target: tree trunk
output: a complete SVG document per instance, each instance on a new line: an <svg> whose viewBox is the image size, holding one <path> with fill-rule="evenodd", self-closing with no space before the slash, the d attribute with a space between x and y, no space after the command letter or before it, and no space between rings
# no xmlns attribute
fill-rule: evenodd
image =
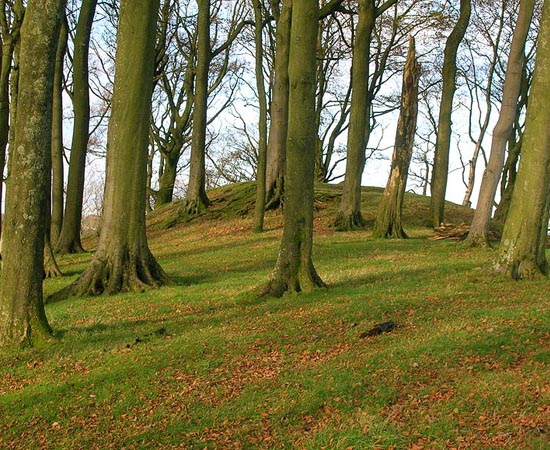
<svg viewBox="0 0 550 450"><path fill-rule="evenodd" d="M493 210L493 206L498 185L502 172L504 163L506 144L509 139L517 113L518 99L521 89L523 69L525 44L534 10L535 0L521 0L519 13L513 35L503 90L502 104L498 120L494 128L490 155L487 167L484 172L480 189L477 205L466 242L471 245L488 246L489 224Z"/></svg>
<svg viewBox="0 0 550 450"><path fill-rule="evenodd" d="M313 228L313 191L315 130L310 126L315 118L315 75L316 69L315 54L319 8L317 0L302 0L294 5L291 29L291 39L289 69L290 90L285 191L284 228L278 259L270 280L261 291L263 295L280 296L287 292L309 291L318 286L324 286L313 265L312 258Z"/></svg>
<svg viewBox="0 0 550 450"><path fill-rule="evenodd" d="M18 41L20 28L23 18L24 8L21 0L17 0L13 7L13 20L11 29L1 29L1 49L0 72L0 204L1 206L3 195L3 177L6 159L6 152L9 140L10 131L9 117L10 119L10 75L12 71L13 56L16 43ZM9 9L3 1L3 9L0 13L5 15L10 14ZM0 213L0 236L2 229L2 217ZM5 23L8 22L6 17Z"/></svg>
<svg viewBox="0 0 550 450"><path fill-rule="evenodd" d="M354 42L352 65L352 75L351 79L352 87L350 116L347 145L347 156L346 169L341 201L334 224L338 230L351 230L363 227L364 223L361 213L361 180L365 162L365 150L371 100L368 94L369 72L369 63L371 36L375 25L376 13L376 8L374 0L363 0L359 2L358 21Z"/></svg>
<svg viewBox="0 0 550 450"><path fill-rule="evenodd" d="M48 165L51 141L53 82L55 55L64 0L29 0L21 33L20 66L17 121L14 132L14 148L18 150L11 152L10 177L7 183L6 217L3 241L3 269L0 276L0 347L15 348L26 345L39 345L51 339L51 330L44 311L42 290L45 225L43 220L46 213L46 195L50 169Z"/></svg>
<svg viewBox="0 0 550 450"><path fill-rule="evenodd" d="M84 252L80 238L87 149L89 138L90 107L89 98L88 59L90 35L96 8L97 0L83 0L79 15L74 43L73 74L73 98L74 120L67 188L67 196L62 228L55 250L59 254Z"/></svg>
<svg viewBox="0 0 550 450"><path fill-rule="evenodd" d="M263 41L262 37L263 27L263 22L262 5L260 0L253 0L255 23L255 74L258 98L259 100L259 121L258 126L259 130L258 151L257 178L257 183L255 204L254 223L253 228L255 232L262 232L264 227L264 215L266 200L266 170L267 148L267 101L263 68Z"/></svg>
<svg viewBox="0 0 550 450"><path fill-rule="evenodd" d="M544 2L535 66L534 77L527 112L521 160L509 213L504 228L496 269L515 279L530 278L548 274L548 265L545 252L546 248L550 200L550 129L547 125L550 121L550 110L548 106L550 99L550 77L548 73L548 67L550 63L550 0Z"/></svg>
<svg viewBox="0 0 550 450"><path fill-rule="evenodd" d="M447 184L452 123L451 119L454 95L456 88L457 56L458 49L468 26L471 10L471 0L460 0L460 15L458 21L449 36L445 45L442 78L443 82L439 115L433 168L431 184L431 203L430 208L433 226L437 227L444 219L445 196Z"/></svg>
<svg viewBox="0 0 550 450"><path fill-rule="evenodd" d="M418 111L418 87L421 68L416 58L414 38L411 37L407 59L404 70L400 115L398 121L390 175L378 210L377 218L372 235L379 238L408 238L402 226L402 209L406 186L409 167L412 156Z"/></svg>
<svg viewBox="0 0 550 450"><path fill-rule="evenodd" d="M97 295L102 293L113 294L123 291L140 291L149 287L157 287L168 282L168 278L149 250L145 231L145 213L147 157L154 61L155 29L159 0L122 0L120 4L120 15L118 32L114 90L112 101L112 112L109 124L105 196L103 222L97 250L89 266L74 283L52 297L54 300L71 296Z"/></svg>
<svg viewBox="0 0 550 450"><path fill-rule="evenodd" d="M68 35L68 25L65 17L62 22L55 63L53 106L52 147L51 153L52 167L51 185L52 183L51 209L50 243L56 243L60 235L62 226L63 218L64 182L64 161L63 130L63 102L62 98L63 90L63 64L67 45Z"/></svg>
<svg viewBox="0 0 550 450"><path fill-rule="evenodd" d="M173 149L170 151L165 153L163 160L163 167L162 174L159 175L158 186L159 186L155 196L155 206L158 207L172 202L173 198L174 188L177 175L177 167L180 156L180 151Z"/></svg>
<svg viewBox="0 0 550 450"><path fill-rule="evenodd" d="M286 156L286 143L288 127L288 116L289 84L288 73L292 8L292 0L283 0L280 14L277 21L276 36L276 49L274 65L274 72L273 95L270 107L270 125L267 150L266 177L266 209L277 208L281 203L283 198Z"/></svg>
<svg viewBox="0 0 550 450"><path fill-rule="evenodd" d="M206 140L208 96L208 71L211 58L210 29L210 0L197 0L198 8L198 24L197 55L193 120L189 183L186 197L187 203L187 212L192 215L197 214L209 206L209 200L206 194L206 169L205 165L206 149Z"/></svg>

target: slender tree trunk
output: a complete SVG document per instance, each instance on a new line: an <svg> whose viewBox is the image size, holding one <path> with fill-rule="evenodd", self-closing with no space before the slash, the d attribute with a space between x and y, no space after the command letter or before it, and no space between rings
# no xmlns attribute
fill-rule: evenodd
<svg viewBox="0 0 550 450"><path fill-rule="evenodd" d="M80 239L85 172L87 148L89 139L89 131L90 113L88 59L89 51L89 44L97 0L83 0L79 15L74 43L73 74L73 98L74 122L68 178L66 203L62 229L55 250L59 254L84 252Z"/></svg>
<svg viewBox="0 0 550 450"><path fill-rule="evenodd" d="M260 0L253 0L255 23L255 72L257 91L259 103L259 120L258 127L259 131L258 150L257 181L256 197L255 202L254 224L253 228L255 232L262 232L264 228L264 215L266 200L266 173L267 151L267 100L263 68L263 41L262 37L263 27L263 22L262 5Z"/></svg>
<svg viewBox="0 0 550 450"><path fill-rule="evenodd" d="M310 126L315 118L315 54L319 9L318 0L302 0L294 5L292 21L289 72L290 88L286 172L284 227L278 260L270 280L262 290L263 295L280 296L287 292L309 291L318 286L324 286L313 265L312 258L313 228L313 198L315 130Z"/></svg>
<svg viewBox="0 0 550 450"><path fill-rule="evenodd" d="M206 151L207 112L208 94L208 71L211 58L210 29L210 0L197 0L198 8L198 14L197 65L196 70L192 136L189 181L186 198L188 203L186 211L190 214L196 214L209 206L209 200L206 194L206 169L205 165Z"/></svg>
<svg viewBox="0 0 550 450"><path fill-rule="evenodd" d="M13 20L11 29L1 29L1 49L0 72L0 205L2 204L3 192L3 177L6 160L6 152L9 140L10 130L9 120L10 116L10 75L12 72L12 65L15 46L19 39L19 33L21 25L23 19L24 7L21 0L17 0L13 6ZM0 14L4 14L4 18L3 22L7 27L8 21L6 16L8 13L8 8L5 1L1 3L3 10ZM0 213L0 237L2 229L2 217Z"/></svg>
<svg viewBox="0 0 550 450"><path fill-rule="evenodd" d="M277 208L283 199L286 156L286 143L288 127L288 110L289 88L288 70L292 13L292 0L283 0L280 14L277 21L276 36L276 49L274 67L274 73L273 96L270 107L270 125L267 149L266 182L266 209Z"/></svg>
<svg viewBox="0 0 550 450"><path fill-rule="evenodd" d="M442 78L443 82L434 159L434 164L431 183L431 203L430 207L433 227L437 227L444 219L445 198L447 185L451 136L452 132L452 120L451 120L453 101L456 88L457 56L458 49L468 26L471 10L471 0L460 0L460 15L458 21L449 36L445 46Z"/></svg>
<svg viewBox="0 0 550 450"><path fill-rule="evenodd" d="M418 111L418 87L421 68L416 58L414 38L411 37L407 59L404 70L400 115L398 120L394 150L389 178L380 204L376 221L373 232L373 237L386 238L408 238L402 226L402 210L409 167L412 156Z"/></svg>
<svg viewBox="0 0 550 450"><path fill-rule="evenodd" d="M170 203L173 200L174 188L177 175L177 167L180 156L180 150L171 150L165 154L163 161L164 162L163 167L162 174L159 175L158 190L155 196L155 203L157 207Z"/></svg>
<svg viewBox="0 0 550 450"><path fill-rule="evenodd" d="M64 0L28 0L24 24L21 31L20 80L18 95L18 111L14 134L14 146L17 150L10 153L10 177L7 183L6 219L3 241L3 267L0 277L0 347L15 348L24 345L39 345L51 339L51 330L44 311L42 287L46 205L46 195L50 169L48 165L51 141L53 81L55 56Z"/></svg>
<svg viewBox="0 0 550 450"><path fill-rule="evenodd" d="M52 146L51 155L52 165L51 214L50 241L54 246L60 235L62 226L63 218L64 182L64 166L63 125L63 64L67 45L68 35L68 25L65 17L62 22L55 63L53 106Z"/></svg>
<svg viewBox="0 0 550 450"><path fill-rule="evenodd" d="M478 201L468 236L466 242L471 245L487 246L490 219L492 214L495 197L504 164L506 144L509 139L517 113L518 99L521 89L524 60L524 49L534 10L535 0L521 0L518 18L512 40L503 90L502 104L498 120L494 128L490 155L487 167L483 175Z"/></svg>
<svg viewBox="0 0 550 450"><path fill-rule="evenodd" d="M350 118L348 133L346 170L341 201L335 220L335 227L340 230L350 230L363 227L364 223L361 213L361 180L365 162L365 149L371 101L368 94L369 72L369 63L371 36L375 25L376 13L376 8L374 0L360 0L358 22L354 42L352 66L352 88Z"/></svg>
<svg viewBox="0 0 550 450"><path fill-rule="evenodd" d="M540 32L538 38L534 77L527 110L523 149L516 184L504 229L496 269L515 279L532 278L548 274L548 265L546 257L546 248L550 201L550 127L550 110L548 106L550 99L550 77L548 73L548 67L550 63L550 0L544 1Z"/></svg>
<svg viewBox="0 0 550 450"><path fill-rule="evenodd" d="M122 0L120 4L120 15L118 31L114 89L108 135L107 166L103 222L97 250L89 266L73 284L53 296L53 300L70 296L97 295L103 293L112 294L124 291L140 291L149 287L157 287L169 281L166 275L149 250L145 229L145 214L147 154L150 119L154 61L155 30L159 0Z"/></svg>

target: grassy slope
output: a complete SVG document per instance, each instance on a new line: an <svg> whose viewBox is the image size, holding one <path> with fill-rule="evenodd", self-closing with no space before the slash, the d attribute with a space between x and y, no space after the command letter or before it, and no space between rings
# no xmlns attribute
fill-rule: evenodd
<svg viewBox="0 0 550 450"><path fill-rule="evenodd" d="M315 266L330 288L310 294L258 301L249 292L266 280L275 262L281 230L281 213L268 213L266 234L250 234L251 219L245 215L235 217L235 211L245 211L250 202L242 197L247 185L214 192L214 211L199 219L163 231L158 228L175 212L169 208L151 217L150 246L178 285L144 293L71 300L47 306L48 317L61 340L50 348L27 350L18 355L3 355L0 370L0 448L179 448L433 449L550 449L550 306L548 281L513 282L490 273L491 251L466 249L454 242L428 240L429 230L421 228L428 202L419 196L407 197L407 229L415 238L404 241L370 240L368 232L336 233L326 226L334 208L335 188L323 186L318 191L315 248ZM47 293L66 285L86 264L88 254L62 259L66 277L45 282ZM395 332L361 340L358 336L378 322L392 319L401 325ZM379 189L367 189L364 196L367 219L373 217ZM464 211L451 205L454 222L465 220Z"/></svg>

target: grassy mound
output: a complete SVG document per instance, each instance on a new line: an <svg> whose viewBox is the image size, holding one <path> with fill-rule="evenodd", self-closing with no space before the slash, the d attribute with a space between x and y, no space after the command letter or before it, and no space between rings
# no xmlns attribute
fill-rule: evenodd
<svg viewBox="0 0 550 450"><path fill-rule="evenodd" d="M208 195L212 203L210 208L197 216L190 216L186 213L184 200L180 200L161 207L149 214L148 223L152 228L165 229L181 224L185 224L195 220L200 222L223 219L240 218L249 218L253 213L254 209L256 182L247 182L224 186L209 191ZM315 187L315 205L316 227L328 227L335 217L341 196L341 185L325 184L318 183ZM403 219L406 227L415 228L426 228L428 224L429 212L429 197L415 194L407 193L404 201ZM384 189L379 187L362 187L362 213L368 228L373 225L376 217L378 206ZM446 220L453 224L470 223L473 215L473 210L453 203L448 202L446 206Z"/></svg>

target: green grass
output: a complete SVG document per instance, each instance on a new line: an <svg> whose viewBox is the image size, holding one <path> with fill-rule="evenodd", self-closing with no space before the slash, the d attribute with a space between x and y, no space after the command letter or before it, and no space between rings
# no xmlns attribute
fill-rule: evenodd
<svg viewBox="0 0 550 450"><path fill-rule="evenodd" d="M327 226L336 203L329 187L319 189L314 250L316 268L329 287L307 294L258 301L252 290L266 281L275 263L281 231L280 212L268 213L266 233L253 235L249 216L232 214L230 203L219 200L211 215L164 230L150 229L150 246L177 285L143 293L70 300L47 305L48 318L60 339L51 347L2 356L0 371L0 449L145 448L226 449L230 448L371 449L550 449L550 287L547 280L514 282L491 273L492 250L469 249L456 242L427 240L430 231L420 227L427 199L417 196L408 196L408 231L414 238L404 241L371 240L369 232L337 233ZM76 255L60 260L67 276L44 283L47 294L69 283L84 267L90 255ZM400 327L382 336L362 339L358 336L376 323L393 319ZM372 216L379 190L364 191L366 217ZM457 219L466 221L469 213L451 205ZM232 205L239 211L244 203L234 198ZM220 197L231 198L232 193L220 191Z"/></svg>

